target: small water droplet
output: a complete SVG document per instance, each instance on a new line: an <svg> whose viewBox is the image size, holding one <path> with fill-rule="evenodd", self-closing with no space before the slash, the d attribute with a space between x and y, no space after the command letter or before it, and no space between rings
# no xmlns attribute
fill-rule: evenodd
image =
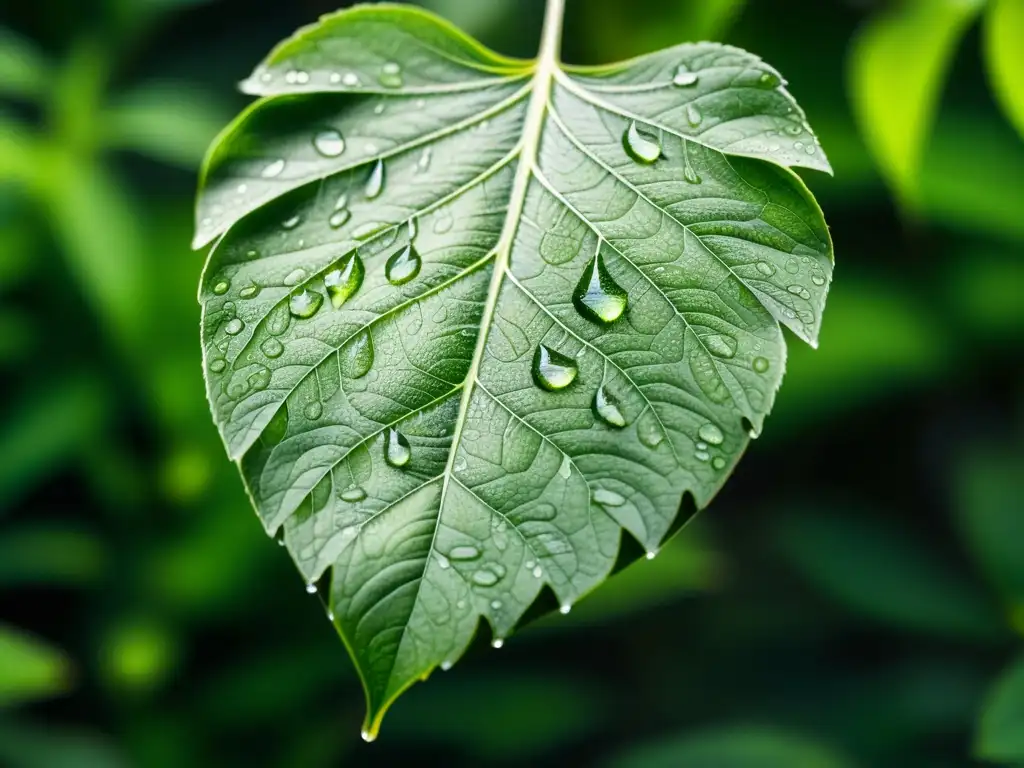
<svg viewBox="0 0 1024 768"><path fill-rule="evenodd" d="M346 207L333 212L328 221L330 228L337 229L341 227L349 221L351 217L351 212Z"/></svg>
<svg viewBox="0 0 1024 768"><path fill-rule="evenodd" d="M398 88L402 86L403 82L400 65L394 62L389 62L384 64L379 75L379 81L383 86L391 88Z"/></svg>
<svg viewBox="0 0 1024 768"><path fill-rule="evenodd" d="M799 136L803 131L802 125L794 123L785 128L787 133L793 136Z"/></svg>
<svg viewBox="0 0 1024 768"><path fill-rule="evenodd" d="M658 552L655 550L650 550L652 551L647 551L645 557L648 560L652 560L657 556Z"/></svg>
<svg viewBox="0 0 1024 768"><path fill-rule="evenodd" d="M593 494L593 500L600 505L608 507L616 507L624 505L626 500L622 495L610 490L602 488L597 488Z"/></svg>
<svg viewBox="0 0 1024 768"><path fill-rule="evenodd" d="M543 344L539 344L535 353L532 365L532 372L535 383L540 387L549 391L556 391L566 388L574 381L578 373L577 365L573 359L549 348Z"/></svg>
<svg viewBox="0 0 1024 768"><path fill-rule="evenodd" d="M323 156L333 158L341 155L344 151L345 147L345 143L341 133L333 129L329 129L318 132L314 137L313 141L315 149Z"/></svg>
<svg viewBox="0 0 1024 768"><path fill-rule="evenodd" d="M696 451L694 455L697 460L703 462L707 462L710 458L710 454L705 451Z"/></svg>
<svg viewBox="0 0 1024 768"><path fill-rule="evenodd" d="M301 319L307 319L315 315L322 305L323 301L323 297L320 293L306 289L291 295L289 301L289 311L292 316Z"/></svg>
<svg viewBox="0 0 1024 768"><path fill-rule="evenodd" d="M307 276L306 270L298 268L287 274L283 281L285 286L290 287L297 285L305 280Z"/></svg>
<svg viewBox="0 0 1024 768"><path fill-rule="evenodd" d="M499 600L491 600L490 607L494 610L500 610L502 606L502 602Z"/></svg>
<svg viewBox="0 0 1024 768"><path fill-rule="evenodd" d="M360 86L360 79L356 74L352 72L347 72L342 78L342 83L347 86L351 87Z"/></svg>
<svg viewBox="0 0 1024 768"><path fill-rule="evenodd" d="M362 284L365 273L363 262L356 251L352 251L341 259L334 267L324 275L324 283L333 307L339 309L356 293Z"/></svg>
<svg viewBox="0 0 1024 768"><path fill-rule="evenodd" d="M758 79L757 84L759 87L767 89L773 89L777 87L781 84L781 80L778 75L772 72L763 72Z"/></svg>
<svg viewBox="0 0 1024 768"><path fill-rule="evenodd" d="M711 445L720 445L724 440L724 435L718 426L709 422L701 426L698 431L698 437L703 441Z"/></svg>
<svg viewBox="0 0 1024 768"><path fill-rule="evenodd" d="M504 640L500 638L494 638L491 643L492 648L497 649L502 648L504 644Z"/></svg>
<svg viewBox="0 0 1024 768"><path fill-rule="evenodd" d="M543 573L543 568L539 565L537 565L532 568L531 574L532 572L533 577L538 579L542 577Z"/></svg>
<svg viewBox="0 0 1024 768"><path fill-rule="evenodd" d="M499 581L499 577L492 570L484 568L476 571L472 574L472 581L477 585L486 587L493 586Z"/></svg>
<svg viewBox="0 0 1024 768"><path fill-rule="evenodd" d="M434 222L433 228L434 234L444 234L450 231L454 225L454 218L449 209L444 209L437 212Z"/></svg>
<svg viewBox="0 0 1024 768"><path fill-rule="evenodd" d="M641 417L637 425L637 431L640 441L647 447L653 449L660 445L663 441L665 437L664 433L656 417L651 410L647 410Z"/></svg>
<svg viewBox="0 0 1024 768"><path fill-rule="evenodd" d="M798 296L805 299L809 299L810 295L808 290L802 286L798 284L792 284L787 287L787 289L790 293Z"/></svg>
<svg viewBox="0 0 1024 768"><path fill-rule="evenodd" d="M301 222L301 215L295 215L282 222L282 227L286 230L291 230L297 227Z"/></svg>
<svg viewBox="0 0 1024 768"><path fill-rule="evenodd" d="M559 609L560 614L564 615L568 615L570 612L572 607L571 604L562 604Z"/></svg>
<svg viewBox="0 0 1024 768"><path fill-rule="evenodd" d="M480 552L475 546L469 545L459 545L454 547L449 551L448 555L452 560L459 561L469 561L474 560L480 557Z"/></svg>
<svg viewBox="0 0 1024 768"><path fill-rule="evenodd" d="M303 412L305 418L311 421L315 421L321 417L323 413L323 404L319 401L311 401L304 407Z"/></svg>
<svg viewBox="0 0 1024 768"><path fill-rule="evenodd" d="M317 587L315 583L311 582L306 584L306 592L309 594L315 594L317 591Z"/></svg>
<svg viewBox="0 0 1024 768"><path fill-rule="evenodd" d="M287 163L282 159L278 159L273 161L263 168L261 175L263 178L268 179L276 178L282 174Z"/></svg>
<svg viewBox="0 0 1024 768"><path fill-rule="evenodd" d="M717 470L723 469L726 465L726 460L720 456L716 456L712 461L712 467Z"/></svg>
<svg viewBox="0 0 1024 768"><path fill-rule="evenodd" d="M767 262L763 261L756 262L756 269L762 274L769 277L775 274L776 268L771 264Z"/></svg>
<svg viewBox="0 0 1024 768"><path fill-rule="evenodd" d="M374 164L367 179L364 189L364 193L366 198L371 200L377 198L383 190L385 182L385 169L383 160L378 159Z"/></svg>
<svg viewBox="0 0 1024 768"><path fill-rule="evenodd" d="M811 279L813 284L820 287L824 285L826 281L824 277L819 275L813 275Z"/></svg>
<svg viewBox="0 0 1024 768"><path fill-rule="evenodd" d="M461 472L465 470L467 466L467 459L462 455L458 455L453 464L453 469L457 472Z"/></svg>
<svg viewBox="0 0 1024 768"><path fill-rule="evenodd" d="M690 87L697 84L699 77L696 73L692 73L686 65L680 63L673 77L672 84L678 87Z"/></svg>
<svg viewBox="0 0 1024 768"><path fill-rule="evenodd" d="M230 284L228 280L223 280L218 282L213 286L212 291L215 295L221 295L225 294L229 290Z"/></svg>
<svg viewBox="0 0 1024 768"><path fill-rule="evenodd" d="M226 367L226 361L222 358L218 358L211 361L209 365L210 370L215 373L219 373L224 371Z"/></svg>
<svg viewBox="0 0 1024 768"><path fill-rule="evenodd" d="M439 566L442 570L446 570L450 568L450 561L444 555L439 553L435 553L436 558Z"/></svg>
<svg viewBox="0 0 1024 768"><path fill-rule="evenodd" d="M687 121L691 127L695 127L699 126L702 120L700 109L693 104L689 104L686 109Z"/></svg>
<svg viewBox="0 0 1024 768"><path fill-rule="evenodd" d="M657 140L642 133L638 128L635 121L632 121L623 136L623 145L628 155L638 162L649 164L655 162L661 155L661 147Z"/></svg>
<svg viewBox="0 0 1024 768"><path fill-rule="evenodd" d="M363 332L358 336L339 353L342 371L346 377L353 379L360 379L369 372L373 364L375 355L372 339L369 330Z"/></svg>
<svg viewBox="0 0 1024 768"><path fill-rule="evenodd" d="M623 415L616 399L608 392L603 384L596 391L593 403L593 409L596 415L604 422L614 427L621 428L625 427L627 423L625 416Z"/></svg>
<svg viewBox="0 0 1024 768"><path fill-rule="evenodd" d="M364 489L358 486L353 486L343 491L340 495L340 499L348 503L355 503L364 500L367 495Z"/></svg>
<svg viewBox="0 0 1024 768"><path fill-rule="evenodd" d="M328 610L327 613L327 617L329 621L333 623L335 620L335 615L332 610Z"/></svg>
<svg viewBox="0 0 1024 768"><path fill-rule="evenodd" d="M225 325L225 333L232 336L239 335L245 327L244 322L238 318L234 318Z"/></svg>
<svg viewBox="0 0 1024 768"><path fill-rule="evenodd" d="M259 285L252 284L242 288L239 292L239 297L243 299L251 299L257 296L261 289Z"/></svg>
<svg viewBox="0 0 1024 768"><path fill-rule="evenodd" d="M393 428L389 428L388 431L385 446L385 459L390 466L397 468L401 468L407 465L411 458L411 447L405 436Z"/></svg>
<svg viewBox="0 0 1024 768"><path fill-rule="evenodd" d="M387 261L385 267L385 274L388 281L397 286L407 283L417 276L422 266L422 260L411 243L392 255Z"/></svg>
<svg viewBox="0 0 1024 768"><path fill-rule="evenodd" d="M283 344L277 339L273 337L269 337L261 344L261 350L266 357L273 359L280 357L284 350Z"/></svg>
<svg viewBox="0 0 1024 768"><path fill-rule="evenodd" d="M563 456L558 472L561 479L568 479L571 474L572 462L569 456L567 454Z"/></svg>
<svg viewBox="0 0 1024 768"><path fill-rule="evenodd" d="M341 74L337 72L332 72L329 77L329 82L332 84L339 84L342 80Z"/></svg>
<svg viewBox="0 0 1024 768"><path fill-rule="evenodd" d="M379 115L383 113L385 108L383 101L374 106L373 112L375 115Z"/></svg>
<svg viewBox="0 0 1024 768"><path fill-rule="evenodd" d="M573 301L576 308L587 319L603 324L610 324L619 318L627 307L628 293L616 283L607 269L602 255L599 251L584 270L573 294Z"/></svg>
<svg viewBox="0 0 1024 768"><path fill-rule="evenodd" d="M365 729L361 731L361 737L363 741L369 743L374 742L377 735Z"/></svg>
<svg viewBox="0 0 1024 768"><path fill-rule="evenodd" d="M762 373L766 372L770 368L770 363L767 358L758 356L752 362L752 367L755 372Z"/></svg>
<svg viewBox="0 0 1024 768"><path fill-rule="evenodd" d="M449 671L453 666L452 662L446 660L441 662L440 669L444 672Z"/></svg>

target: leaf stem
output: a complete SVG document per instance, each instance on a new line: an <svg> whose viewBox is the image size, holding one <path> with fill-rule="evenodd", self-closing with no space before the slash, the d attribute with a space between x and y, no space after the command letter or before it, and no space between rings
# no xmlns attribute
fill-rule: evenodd
<svg viewBox="0 0 1024 768"><path fill-rule="evenodd" d="M541 44L538 55L539 65L544 67L544 63L554 64L559 61L565 0L547 0L545 15L543 26Z"/></svg>

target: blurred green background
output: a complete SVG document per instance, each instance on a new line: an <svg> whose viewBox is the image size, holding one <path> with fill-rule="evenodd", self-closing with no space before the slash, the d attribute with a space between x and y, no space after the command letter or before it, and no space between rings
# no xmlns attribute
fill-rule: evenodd
<svg viewBox="0 0 1024 768"><path fill-rule="evenodd" d="M688 40L717 39L756 51L785 74L834 164L835 178L805 173L832 227L838 267L817 352L792 339L789 372L766 430L715 503L653 561L634 564L566 616L547 617L515 636L501 652L475 646L454 670L413 689L397 704L373 746L358 741L364 698L343 648L283 551L264 537L210 421L201 376L196 287L204 256L188 251L196 170L209 140L247 102L233 87L276 41L337 6L337 0L0 0L0 607L0 766L43 768L138 766L332 766L368 764L678 766L701 768L802 768L1024 765L1024 129L1024 0L569 0L564 57L578 63L609 62ZM543 9L531 0L429 0L428 5L504 53L533 55Z"/></svg>

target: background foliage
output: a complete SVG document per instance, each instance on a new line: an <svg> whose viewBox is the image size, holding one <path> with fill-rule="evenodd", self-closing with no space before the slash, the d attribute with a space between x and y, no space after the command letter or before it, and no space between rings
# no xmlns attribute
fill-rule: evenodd
<svg viewBox="0 0 1024 768"><path fill-rule="evenodd" d="M785 74L830 155L837 176L806 175L832 226L838 266L818 352L792 343L788 375L766 429L714 505L653 561L632 566L567 615L544 618L497 651L476 647L454 671L413 689L395 708L377 745L357 740L363 698L346 655L284 553L265 539L211 425L201 381L195 291L202 255L188 252L195 170L209 140L245 102L233 86L280 37L338 5L331 0L255 3L244 0L1 0L0 5L0 356L5 396L0 406L0 766L356 765L413 758L471 765L580 763L617 766L946 766L1024 764L1024 299L1024 83L1020 76L1024 0L910 0L902 3L777 0L569 0L565 57L580 64L613 61L689 39L719 39L756 51ZM535 51L541 3L524 0L432 0L426 4L504 53L530 55Z"/></svg>

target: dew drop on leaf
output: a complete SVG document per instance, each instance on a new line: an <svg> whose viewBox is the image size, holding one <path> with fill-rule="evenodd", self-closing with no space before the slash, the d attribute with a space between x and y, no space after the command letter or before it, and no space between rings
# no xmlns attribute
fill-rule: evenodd
<svg viewBox="0 0 1024 768"><path fill-rule="evenodd" d="M341 133L333 129L328 129L317 133L313 139L314 146L317 152L326 157L333 158L341 155L345 149L345 143Z"/></svg>
<svg viewBox="0 0 1024 768"><path fill-rule="evenodd" d="M712 461L712 467L717 470L723 469L726 465L725 459L717 455Z"/></svg>
<svg viewBox="0 0 1024 768"><path fill-rule="evenodd" d="M365 490L361 487L357 486L353 486L343 491L340 495L341 500L350 503L355 503L364 500L367 495Z"/></svg>
<svg viewBox="0 0 1024 768"><path fill-rule="evenodd" d="M713 334L702 338L702 341L709 352L717 357L725 359L731 359L735 355L737 348L737 341L732 337L725 334Z"/></svg>
<svg viewBox="0 0 1024 768"><path fill-rule="evenodd" d="M374 360L374 347L370 333L367 329L361 333L339 353L342 371L345 376L351 379L358 379L366 375L372 367Z"/></svg>
<svg viewBox="0 0 1024 768"><path fill-rule="evenodd" d="M351 211L346 208L335 210L328 220L329 226L334 229L337 229L341 227L349 221L351 217Z"/></svg>
<svg viewBox="0 0 1024 768"><path fill-rule="evenodd" d="M386 278L394 285L402 285L414 279L418 274L422 266L422 260L415 248L410 244L394 253L387 261L385 267Z"/></svg>
<svg viewBox="0 0 1024 768"><path fill-rule="evenodd" d="M225 333L232 336L238 335L240 333L244 330L245 326L244 322L238 318L232 318L225 326Z"/></svg>
<svg viewBox="0 0 1024 768"><path fill-rule="evenodd" d="M698 127L702 121L702 116L699 108L693 104L689 104L686 109L687 121L691 127Z"/></svg>
<svg viewBox="0 0 1024 768"><path fill-rule="evenodd" d="M628 300L627 292L618 285L607 270L603 257L599 251L586 267L573 293L573 301L576 308L587 319L603 324L610 324L619 318L626 308Z"/></svg>
<svg viewBox="0 0 1024 768"><path fill-rule="evenodd" d="M577 365L573 359L549 348L543 344L539 344L535 353L532 365L532 372L535 383L540 387L549 391L556 391L561 390L570 385L575 379L578 373Z"/></svg>
<svg viewBox="0 0 1024 768"><path fill-rule="evenodd" d="M471 561L479 558L481 553L477 547L470 545L459 545L454 547L449 551L448 556L455 561Z"/></svg>
<svg viewBox="0 0 1024 768"><path fill-rule="evenodd" d="M268 337L261 345L261 350L266 357L273 359L280 357L284 350L283 344L277 339L273 337Z"/></svg>
<svg viewBox="0 0 1024 768"><path fill-rule="evenodd" d="M398 88L402 86L403 82L400 65L394 62L389 62L384 64L378 78L381 85L390 88Z"/></svg>
<svg viewBox="0 0 1024 768"><path fill-rule="evenodd" d="M301 215L295 215L282 222L282 227L286 230L290 230L296 228L301 222Z"/></svg>
<svg viewBox="0 0 1024 768"><path fill-rule="evenodd" d="M270 179L275 178L281 175L285 169L286 163L284 159L277 159L265 166L261 172L261 176L265 179Z"/></svg>
<svg viewBox="0 0 1024 768"><path fill-rule="evenodd" d="M220 373L224 371L226 367L226 361L222 358L218 358L211 361L209 365L210 370L215 373Z"/></svg>
<svg viewBox="0 0 1024 768"><path fill-rule="evenodd" d="M387 434L385 445L385 460L391 466L397 468L401 468L407 465L411 458L411 447L405 436L393 428L389 428Z"/></svg>
<svg viewBox="0 0 1024 768"><path fill-rule="evenodd" d="M323 296L319 293L315 291L305 289L292 295L289 299L289 311L292 316L301 319L308 319L315 315L322 305L323 301Z"/></svg>
<svg viewBox="0 0 1024 768"><path fill-rule="evenodd" d="M626 500L623 496L613 491L602 488L597 488L593 494L593 500L600 505L608 507L616 507L624 505Z"/></svg>
<svg viewBox="0 0 1024 768"><path fill-rule="evenodd" d="M475 571L474 572L471 577L474 584L485 587L494 586L499 581L499 577L490 569L482 568Z"/></svg>
<svg viewBox="0 0 1024 768"><path fill-rule="evenodd" d="M320 418L323 413L323 404L319 401L313 401L308 403L303 410L303 414L309 421L314 421Z"/></svg>
<svg viewBox="0 0 1024 768"><path fill-rule="evenodd" d="M769 368L770 364L767 358L759 356L754 358L752 365L754 371L760 373L766 372Z"/></svg>
<svg viewBox="0 0 1024 768"><path fill-rule="evenodd" d="M781 84L781 80L778 75L772 72L765 72L760 75L757 81L758 86L765 89L773 89L777 87Z"/></svg>
<svg viewBox="0 0 1024 768"><path fill-rule="evenodd" d="M661 155L661 147L657 140L641 132L638 128L635 121L632 121L623 136L623 145L628 155L636 161L646 164L654 163Z"/></svg>
<svg viewBox="0 0 1024 768"><path fill-rule="evenodd" d="M365 273L364 265L357 251L353 251L342 257L336 265L324 275L324 284L333 307L338 310L356 293L362 284Z"/></svg>
<svg viewBox="0 0 1024 768"><path fill-rule="evenodd" d="M657 448L663 441L665 436L662 428L653 412L648 410L639 419L637 425L637 430L638 436L642 444L649 448Z"/></svg>
<svg viewBox="0 0 1024 768"><path fill-rule="evenodd" d="M229 290L230 284L228 280L223 280L218 282L213 286L212 291L215 295L221 295L225 294Z"/></svg>
<svg viewBox="0 0 1024 768"><path fill-rule="evenodd" d="M604 422L614 427L621 428L626 426L627 422L619 407L615 398L608 392L603 384L596 391L593 403L593 408L596 415Z"/></svg>
<svg viewBox="0 0 1024 768"><path fill-rule="evenodd" d="M680 64L675 73L672 80L673 85L680 87L692 87L698 83L699 77L696 73L691 72L686 65Z"/></svg>
<svg viewBox="0 0 1024 768"><path fill-rule="evenodd" d="M286 275L283 282L285 286L291 287L297 285L305 280L307 276L307 274L305 270L301 268L297 268Z"/></svg>
<svg viewBox="0 0 1024 768"><path fill-rule="evenodd" d="M763 261L760 261L755 264L757 270L763 275L769 277L775 274L776 270L774 266L767 262Z"/></svg>
<svg viewBox="0 0 1024 768"><path fill-rule="evenodd" d="M709 422L701 426L698 431L698 436L701 440L710 445L720 445L724 440L724 435L719 427Z"/></svg>
<svg viewBox="0 0 1024 768"><path fill-rule="evenodd" d="M385 183L385 169L383 160L378 159L374 164L367 179L364 189L365 197L370 200L377 198L382 193Z"/></svg>
<svg viewBox="0 0 1024 768"><path fill-rule="evenodd" d="M261 290L259 285L252 284L242 288L239 292L239 297L243 299L251 299L257 296Z"/></svg>

